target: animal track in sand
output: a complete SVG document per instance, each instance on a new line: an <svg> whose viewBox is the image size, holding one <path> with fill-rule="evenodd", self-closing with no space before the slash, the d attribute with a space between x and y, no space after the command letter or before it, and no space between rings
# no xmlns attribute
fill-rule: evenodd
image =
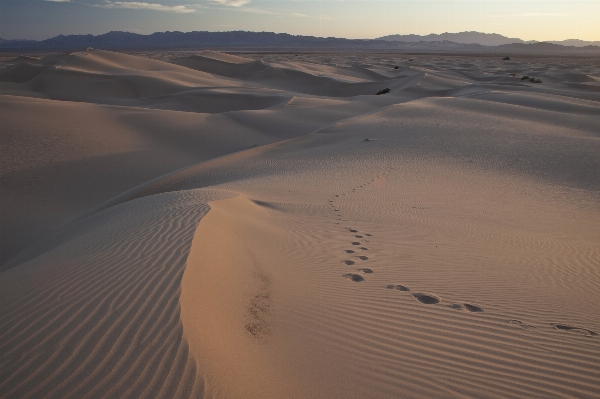
<svg viewBox="0 0 600 399"><path fill-rule="evenodd" d="M359 231L354 229L350 229L348 230L352 233L356 233Z"/></svg>
<svg viewBox="0 0 600 399"><path fill-rule="evenodd" d="M368 250L368 248L364 247L360 247L361 250Z"/></svg>
<svg viewBox="0 0 600 399"><path fill-rule="evenodd" d="M360 242L353 242L350 244L357 246L361 244Z"/></svg>
<svg viewBox="0 0 600 399"><path fill-rule="evenodd" d="M402 285L396 284L389 284L385 286L385 288L390 289L394 289L396 290L405 292L410 291L410 289Z"/></svg>
<svg viewBox="0 0 600 399"><path fill-rule="evenodd" d="M355 251L353 250L345 250L345 252L351 254L351 253L355 253Z"/></svg>
<svg viewBox="0 0 600 399"><path fill-rule="evenodd" d="M271 280L266 274L261 273L257 273L256 277L261 283L259 292L255 294L251 300L247 310L251 320L245 325L245 329L253 336L258 339L263 339L271 333L271 325L269 321L271 310L272 301L270 291Z"/></svg>
<svg viewBox="0 0 600 399"><path fill-rule="evenodd" d="M357 269L357 270L362 272L366 274L370 274L373 273L373 270L369 268L361 268Z"/></svg>
<svg viewBox="0 0 600 399"><path fill-rule="evenodd" d="M355 263L355 261L350 260L346 260L343 262L347 265L354 265Z"/></svg>
<svg viewBox="0 0 600 399"><path fill-rule="evenodd" d="M343 275L343 277L355 282L362 282L366 280L360 275L359 274L348 273Z"/></svg>
<svg viewBox="0 0 600 399"><path fill-rule="evenodd" d="M356 235L353 237L358 238L363 238L363 236L361 235Z"/></svg>
<svg viewBox="0 0 600 399"><path fill-rule="evenodd" d="M363 260L367 260L370 259L366 256L357 256L359 259Z"/></svg>
<svg viewBox="0 0 600 399"><path fill-rule="evenodd" d="M591 330L566 324L558 323L551 323L554 327L556 329L560 331L571 333L573 333L586 336L587 337L597 336L599 334Z"/></svg>
<svg viewBox="0 0 600 399"><path fill-rule="evenodd" d="M441 299L441 298L435 295L431 294L420 293L416 293L411 295L419 302L423 304L436 304L440 303Z"/></svg>
<svg viewBox="0 0 600 399"><path fill-rule="evenodd" d="M508 321L510 322L509 323L517 326L525 330L536 329L536 327L535 326L524 323L521 321L516 319L512 319Z"/></svg>
<svg viewBox="0 0 600 399"><path fill-rule="evenodd" d="M372 237L373 235L369 233L364 234L369 237Z"/></svg>

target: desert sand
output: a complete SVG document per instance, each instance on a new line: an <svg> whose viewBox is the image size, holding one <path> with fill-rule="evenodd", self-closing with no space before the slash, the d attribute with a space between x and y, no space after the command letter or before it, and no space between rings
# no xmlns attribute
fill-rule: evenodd
<svg viewBox="0 0 600 399"><path fill-rule="evenodd" d="M366 53L155 53L130 55L91 49L75 53L3 59L0 74L1 139L0 282L0 398L598 398L600 382L600 60L430 56ZM525 75L541 79L542 84L520 79ZM390 94L374 95L386 87Z"/></svg>

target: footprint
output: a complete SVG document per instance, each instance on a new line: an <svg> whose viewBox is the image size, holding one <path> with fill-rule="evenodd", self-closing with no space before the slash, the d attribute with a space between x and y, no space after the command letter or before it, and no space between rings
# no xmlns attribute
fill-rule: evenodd
<svg viewBox="0 0 600 399"><path fill-rule="evenodd" d="M582 335L589 337L596 336L599 334L589 329L587 329L573 326L565 324L559 323L551 323L554 327L556 330L567 332L574 333Z"/></svg>
<svg viewBox="0 0 600 399"><path fill-rule="evenodd" d="M399 285L389 284L384 287L388 289L393 289L406 292L409 291L410 291L410 289L402 285Z"/></svg>
<svg viewBox="0 0 600 399"><path fill-rule="evenodd" d="M363 236L361 235L356 235L353 237L359 238L363 238Z"/></svg>
<svg viewBox="0 0 600 399"><path fill-rule="evenodd" d="M351 254L351 253L355 253L355 251L353 250L345 250L345 252Z"/></svg>
<svg viewBox="0 0 600 399"><path fill-rule="evenodd" d="M364 247L359 248L362 250L368 250L368 248Z"/></svg>
<svg viewBox="0 0 600 399"><path fill-rule="evenodd" d="M350 244L355 245L360 245L360 242L353 242Z"/></svg>
<svg viewBox="0 0 600 399"><path fill-rule="evenodd" d="M343 262L347 265L354 265L355 263L354 261L350 260L346 260Z"/></svg>
<svg viewBox="0 0 600 399"><path fill-rule="evenodd" d="M370 259L366 256L357 256L359 259L363 260L367 260Z"/></svg>
<svg viewBox="0 0 600 399"><path fill-rule="evenodd" d="M442 298L431 294L417 293L411 295L419 302L423 304L436 304L440 302Z"/></svg>
<svg viewBox="0 0 600 399"><path fill-rule="evenodd" d="M359 231L354 229L350 229L348 230L352 233L356 233Z"/></svg>
<svg viewBox="0 0 600 399"><path fill-rule="evenodd" d="M457 310L463 310L469 312L483 312L484 310L478 306L466 303L465 304L453 303L449 305L451 306L450 307Z"/></svg>
<svg viewBox="0 0 600 399"><path fill-rule="evenodd" d="M357 269L357 270L362 272L366 274L370 274L373 273L373 270L369 268L361 268Z"/></svg>
<svg viewBox="0 0 600 399"><path fill-rule="evenodd" d="M369 237L372 237L373 235L368 233L364 234Z"/></svg>
<svg viewBox="0 0 600 399"><path fill-rule="evenodd" d="M463 305L467 311L472 312L482 312L485 311L481 308L475 305L467 303L466 303Z"/></svg>
<svg viewBox="0 0 600 399"><path fill-rule="evenodd" d="M525 330L535 329L536 328L535 326L526 324L519 320L515 319L512 319L508 322L519 327Z"/></svg>
<svg viewBox="0 0 600 399"><path fill-rule="evenodd" d="M358 274L347 273L349 274L344 274L343 277L355 282L362 282L366 280L360 275Z"/></svg>

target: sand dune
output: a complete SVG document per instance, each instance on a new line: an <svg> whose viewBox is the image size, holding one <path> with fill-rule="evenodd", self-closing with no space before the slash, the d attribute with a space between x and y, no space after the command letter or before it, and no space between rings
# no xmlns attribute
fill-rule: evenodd
<svg viewBox="0 0 600 399"><path fill-rule="evenodd" d="M90 397L198 397L203 392L203 381L197 377L196 365L182 332L178 301L180 281L193 235L199 219L209 210L206 201L224 195L207 192L165 194L131 202L98 214L76 226L58 247L32 261L3 273L0 281L3 307L2 320L2 352L3 356L2 397L84 398Z"/></svg>
<svg viewBox="0 0 600 399"><path fill-rule="evenodd" d="M412 86L422 77L420 73L398 76L392 79L387 79L380 75L376 75L379 79L372 81L375 74L365 69L364 75L372 79L357 81L353 78L349 83L347 73L338 74L331 68L308 68L304 65L294 68L271 65L260 60L249 60L245 62L239 57L233 58L214 57L213 52L205 52L194 56L178 60L178 64L204 72L240 79L266 87L298 93L335 97L345 97L374 94L383 86L395 89L400 89Z"/></svg>
<svg viewBox="0 0 600 399"><path fill-rule="evenodd" d="M4 82L2 93L67 101L166 109L193 112L216 113L246 109L265 109L282 103L292 97L284 94L257 88L242 89L242 83L224 79L208 74L164 62L105 51L94 50L57 56L46 56L35 63L27 62L10 66L0 73L0 81Z"/></svg>
<svg viewBox="0 0 600 399"><path fill-rule="evenodd" d="M521 398L595 398L600 388L600 315L596 303L600 295L600 178L600 100L584 76L597 76L599 66L566 64L560 60L508 61L429 57L410 61L391 55L255 54L233 55L210 52L176 58L176 64L107 52L91 51L24 61L1 72L3 122L2 143L2 215L3 271L0 275L0 396L8 398L398 398ZM137 80L149 96L146 100L121 90ZM524 83L517 74L533 72L545 81L541 84ZM163 96L170 97L170 110L148 109ZM49 81L43 90L33 91L32 80ZM373 90L390 87L391 94L375 96ZM108 83L99 89L94 76L104 76Z"/></svg>

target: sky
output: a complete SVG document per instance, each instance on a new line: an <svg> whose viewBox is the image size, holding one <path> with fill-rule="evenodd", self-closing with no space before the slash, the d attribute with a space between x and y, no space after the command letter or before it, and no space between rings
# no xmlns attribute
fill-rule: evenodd
<svg viewBox="0 0 600 399"><path fill-rule="evenodd" d="M374 38L392 34L420 34L469 31L501 34L513 38L537 41L575 39L600 41L600 0L579 1L575 0L550 1L474 0L466 1L444 0L364 0L360 1L344 0L169 0L0 0L0 37L4 39L44 39L61 34L102 34L114 30L145 34L166 31L230 31L234 30L261 31L325 37Z"/></svg>

